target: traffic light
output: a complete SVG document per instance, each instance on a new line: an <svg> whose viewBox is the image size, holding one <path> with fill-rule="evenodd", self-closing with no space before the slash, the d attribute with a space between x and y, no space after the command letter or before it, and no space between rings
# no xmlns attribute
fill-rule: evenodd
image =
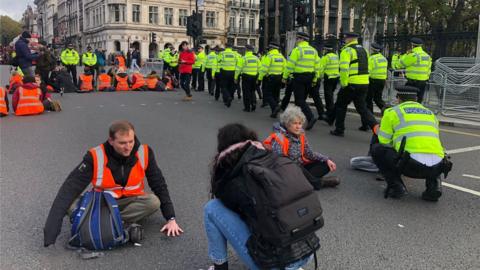
<svg viewBox="0 0 480 270"><path fill-rule="evenodd" d="M202 14L200 13L195 13L190 16L187 17L187 35L192 37L195 38L202 36L203 29L202 28Z"/></svg>
<svg viewBox="0 0 480 270"><path fill-rule="evenodd" d="M297 26L306 26L307 22L307 17L308 17L306 13L306 5L302 3L301 3L296 7L297 17L296 15Z"/></svg>
<svg viewBox="0 0 480 270"><path fill-rule="evenodd" d="M156 33L151 33L152 37L152 43L156 43Z"/></svg>

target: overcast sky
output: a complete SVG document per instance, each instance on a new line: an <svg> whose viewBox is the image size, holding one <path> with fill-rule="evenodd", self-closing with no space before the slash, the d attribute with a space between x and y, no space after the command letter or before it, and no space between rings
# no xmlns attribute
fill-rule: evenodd
<svg viewBox="0 0 480 270"><path fill-rule="evenodd" d="M28 4L30 4L33 8L34 6L33 4L34 0L0 0L0 15L7 15L16 20L20 20Z"/></svg>

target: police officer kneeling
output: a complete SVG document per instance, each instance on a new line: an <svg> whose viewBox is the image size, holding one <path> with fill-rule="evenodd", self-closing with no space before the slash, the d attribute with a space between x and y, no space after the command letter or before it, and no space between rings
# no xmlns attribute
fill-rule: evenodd
<svg viewBox="0 0 480 270"><path fill-rule="evenodd" d="M399 198L406 194L406 190L401 178L401 174L413 178L426 179L426 189L422 194L422 200L437 201L442 194L440 174L444 172L445 178L453 165L445 156L444 149L439 138L438 120L432 112L417 102L418 89L410 86L402 86L397 88L399 105L385 110L378 133L379 144L372 145L372 158L384 176L388 186L385 191L385 197Z"/></svg>

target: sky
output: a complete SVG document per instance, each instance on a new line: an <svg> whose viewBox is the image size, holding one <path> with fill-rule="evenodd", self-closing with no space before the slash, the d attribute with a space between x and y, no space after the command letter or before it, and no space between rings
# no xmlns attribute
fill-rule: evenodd
<svg viewBox="0 0 480 270"><path fill-rule="evenodd" d="M20 20L24 11L25 11L28 4L29 4L33 7L34 7L34 3L33 5L34 0L0 0L0 15L7 15L16 20Z"/></svg>

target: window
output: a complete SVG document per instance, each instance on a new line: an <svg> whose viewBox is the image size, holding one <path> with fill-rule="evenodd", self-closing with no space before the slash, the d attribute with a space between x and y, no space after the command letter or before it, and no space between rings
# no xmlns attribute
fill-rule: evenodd
<svg viewBox="0 0 480 270"><path fill-rule="evenodd" d="M234 31L236 26L236 12L233 11L230 13L229 24L230 31Z"/></svg>
<svg viewBox="0 0 480 270"><path fill-rule="evenodd" d="M249 44L254 47L256 46L256 40L254 39L250 39Z"/></svg>
<svg viewBox="0 0 480 270"><path fill-rule="evenodd" d="M173 8L164 8L164 15L165 21L165 25L173 25Z"/></svg>
<svg viewBox="0 0 480 270"><path fill-rule="evenodd" d="M249 22L249 26L251 34L252 33L254 33L256 29L255 20L255 15L254 13L250 13Z"/></svg>
<svg viewBox="0 0 480 270"><path fill-rule="evenodd" d="M116 4L112 4L111 6L110 4L110 21L113 22L124 22L125 20L125 13L124 15L125 9L125 5Z"/></svg>
<svg viewBox="0 0 480 270"><path fill-rule="evenodd" d="M209 27L213 28L216 27L216 13L213 11L207 11L206 14L206 26Z"/></svg>
<svg viewBox="0 0 480 270"><path fill-rule="evenodd" d="M149 24L158 24L158 7L156 6L149 6Z"/></svg>
<svg viewBox="0 0 480 270"><path fill-rule="evenodd" d="M246 16L244 12L243 11L240 15L240 19L239 24L240 31L244 30L246 28L245 21L246 17L245 19Z"/></svg>
<svg viewBox="0 0 480 270"><path fill-rule="evenodd" d="M138 23L140 22L140 5L134 4L132 6L132 21Z"/></svg>
<svg viewBox="0 0 480 270"><path fill-rule="evenodd" d="M186 26L187 24L188 11L185 9L180 9L179 12L179 26Z"/></svg>

